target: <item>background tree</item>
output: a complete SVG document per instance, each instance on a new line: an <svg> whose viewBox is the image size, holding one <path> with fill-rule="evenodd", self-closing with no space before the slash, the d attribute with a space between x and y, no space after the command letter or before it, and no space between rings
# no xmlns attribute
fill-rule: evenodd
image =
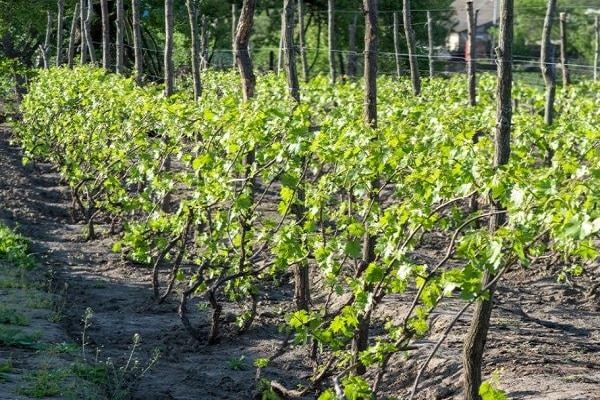
<svg viewBox="0 0 600 400"><path fill-rule="evenodd" d="M591 64L594 55L593 42L594 25L593 15L586 15L586 9L591 7L591 2L584 0L561 0L557 5L557 12L554 18L557 19L556 24L558 25L558 12L566 12L569 23L567 34L567 51L574 64ZM515 0L514 54L516 59L537 59L539 55L539 45L541 38L547 4L547 0ZM559 41L560 33L557 29L552 32L551 41ZM558 60L558 51L555 56Z"/></svg>

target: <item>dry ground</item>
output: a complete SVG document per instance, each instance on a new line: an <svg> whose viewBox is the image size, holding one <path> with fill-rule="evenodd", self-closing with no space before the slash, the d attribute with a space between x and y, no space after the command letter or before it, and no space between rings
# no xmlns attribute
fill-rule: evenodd
<svg viewBox="0 0 600 400"><path fill-rule="evenodd" d="M48 279L48 270L55 274L50 296L66 300L60 323L48 323L48 313L31 314L29 329L43 332L42 339L49 343L66 343L80 349L83 326L82 319L88 306L94 312L87 330L89 357L104 363L110 358L116 366L124 366L130 352L133 334L140 333L143 341L133 356L143 365L151 358L154 349L160 349L161 356L157 364L135 384L132 397L136 399L176 399L181 400L252 399L255 393L255 371L251 364L256 357L268 357L278 349L285 336L277 331L286 310L281 300L291 295L291 286L284 286L262 296L259 306L259 317L249 333L238 336L226 330L219 345L205 346L194 341L183 328L176 313L176 301L158 306L152 301L148 270L127 266L110 249L111 237L88 242L82 241L82 225L73 223L69 211L69 191L49 165L37 164L22 166L18 148L9 145L9 130L5 128L0 131L0 222L12 227L29 238ZM590 265L585 276L574 280L571 287L556 283L554 270L546 269L513 272L500 283L485 359L485 376L507 392L510 399L600 399L600 293L591 290L600 280L600 265ZM460 398L461 340L469 315L464 315L430 365L423 379L418 397L424 399ZM460 305L449 301L437 312L431 335L418 343L423 350L406 357L395 358L385 381L385 394L401 398L408 393L416 370ZM44 365L51 368L70 363L78 356L68 353L56 356L44 351L10 348L0 346L0 363L10 357L18 367L10 379L0 379L0 399L23 399L27 397L17 392L21 380L20 375ZM307 377L305 349L290 348L263 372L263 376L292 385ZM104 392L99 388L82 389L76 381L55 398L102 398ZM392 299L384 304L383 313L399 313L403 299ZM193 322L208 329L208 315L201 315ZM437 250L434 245L426 256L435 257ZM32 294L21 293L8 296L14 299ZM2 291L0 295L7 302L8 291Z"/></svg>

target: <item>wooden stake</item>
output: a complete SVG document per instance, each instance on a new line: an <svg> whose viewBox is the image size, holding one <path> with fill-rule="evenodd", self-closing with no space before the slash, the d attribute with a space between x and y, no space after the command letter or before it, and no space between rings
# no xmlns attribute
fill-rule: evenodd
<svg viewBox="0 0 600 400"><path fill-rule="evenodd" d="M393 33L394 49L396 68L396 73L399 80L402 74L401 61L401 56L400 54L401 50L400 46L399 29L399 17L398 12L393 12Z"/></svg>
<svg viewBox="0 0 600 400"><path fill-rule="evenodd" d="M473 0L467 0L466 4L467 6L468 37L467 58L468 91L469 93L469 106L476 106L476 27L475 14L473 8Z"/></svg>
<svg viewBox="0 0 600 400"><path fill-rule="evenodd" d="M56 40L57 44L56 59L56 66L60 66L63 62L63 39L64 19L65 5L64 0L58 0L57 3L58 7L57 26L57 35Z"/></svg>
<svg viewBox="0 0 600 400"><path fill-rule="evenodd" d="M431 11L427 10L427 21L428 43L428 50L429 70L429 74L430 78L434 78L434 58L433 35L433 22L431 14Z"/></svg>
<svg viewBox="0 0 600 400"><path fill-rule="evenodd" d="M562 67L563 87L569 86L570 82L570 75L568 66L567 55L567 16L565 12L561 12L559 16L560 26L560 55Z"/></svg>

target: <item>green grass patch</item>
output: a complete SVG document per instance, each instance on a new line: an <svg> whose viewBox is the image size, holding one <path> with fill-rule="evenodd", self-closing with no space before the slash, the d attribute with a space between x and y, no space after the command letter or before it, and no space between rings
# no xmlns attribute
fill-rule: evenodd
<svg viewBox="0 0 600 400"><path fill-rule="evenodd" d="M20 268L31 269L37 266L33 256L29 253L29 241L23 236L14 232L14 231L4 225L0 225L0 260L4 260L15 267Z"/></svg>
<svg viewBox="0 0 600 400"><path fill-rule="evenodd" d="M7 361L0 362L0 382L4 382L8 380L7 374L10 374L14 372L12 360L5 360Z"/></svg>
<svg viewBox="0 0 600 400"><path fill-rule="evenodd" d="M12 347L28 349L41 350L48 346L40 342L40 339L43 333L39 332L33 334L29 334L20 329L16 328L0 327L0 346Z"/></svg>
<svg viewBox="0 0 600 400"><path fill-rule="evenodd" d="M21 314L16 310L12 308L7 307L3 305L0 305L0 323L21 326L25 326L29 325L29 322L25 315Z"/></svg>
<svg viewBox="0 0 600 400"><path fill-rule="evenodd" d="M62 391L62 384L68 376L68 371L64 369L54 369L49 366L45 366L44 368L27 373L24 378L25 385L19 389L19 393L35 398L40 398L60 395Z"/></svg>

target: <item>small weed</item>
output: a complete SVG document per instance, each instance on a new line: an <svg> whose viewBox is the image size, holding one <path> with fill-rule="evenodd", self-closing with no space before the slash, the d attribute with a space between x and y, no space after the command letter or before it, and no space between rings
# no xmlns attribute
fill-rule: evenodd
<svg viewBox="0 0 600 400"><path fill-rule="evenodd" d="M48 318L50 322L54 322L56 323L61 321L64 315L64 310L66 306L67 292L68 288L68 284L64 283L62 290L58 293L55 293L56 299L52 303L52 312L49 318Z"/></svg>
<svg viewBox="0 0 600 400"><path fill-rule="evenodd" d="M73 374L87 381L97 385L104 386L106 385L107 373L107 369L106 365L102 364L98 364L94 365L82 363L76 363L71 366L71 370Z"/></svg>
<svg viewBox="0 0 600 400"><path fill-rule="evenodd" d="M38 341L42 337L42 333L28 334L23 331L24 330L19 329L0 327L0 345L10 347L15 347L29 349L35 349L39 350L44 348L46 346Z"/></svg>
<svg viewBox="0 0 600 400"><path fill-rule="evenodd" d="M92 325L93 310L89 307L85 310L84 316L82 320L83 325L81 338L82 350L82 357L84 362L87 361L86 352L87 338L86 336L88 328Z"/></svg>
<svg viewBox="0 0 600 400"><path fill-rule="evenodd" d="M29 322L25 315L19 313L14 309L3 306L0 306L0 323L21 326L25 326L29 325Z"/></svg>
<svg viewBox="0 0 600 400"><path fill-rule="evenodd" d="M131 398L131 393L142 377L157 363L160 356L160 351L155 349L152 357L147 361L145 365L141 365L139 361L134 358L136 352L141 343L141 336L137 333L133 335L133 340L127 360L123 366L117 366L110 357L106 362L107 372L107 390L110 394L111 398L115 400L126 399Z"/></svg>
<svg viewBox="0 0 600 400"><path fill-rule="evenodd" d="M13 364L11 360L6 360L8 361L1 362L0 365L0 382L3 382L8 380L8 379L5 374L11 374L13 371Z"/></svg>
<svg viewBox="0 0 600 400"><path fill-rule="evenodd" d="M0 259L6 260L10 264L19 269L32 269L38 265L28 250L29 244L28 240L24 237L14 232L9 228L3 225L0 225Z"/></svg>
<svg viewBox="0 0 600 400"><path fill-rule="evenodd" d="M246 356L242 355L238 357L228 360L227 365L229 369L236 371L241 371L248 370L250 366L248 364L245 360L245 357Z"/></svg>
<svg viewBox="0 0 600 400"><path fill-rule="evenodd" d="M50 301L44 293L38 293L33 296L27 299L25 302L26 307L33 309L51 309L53 304L51 300Z"/></svg>
<svg viewBox="0 0 600 400"><path fill-rule="evenodd" d="M48 366L44 366L43 368L29 373L24 376L24 379L27 384L18 390L20 393L31 397L38 398L53 396L59 395L62 391L61 384L68 375L68 371L61 369L53 369Z"/></svg>
<svg viewBox="0 0 600 400"><path fill-rule="evenodd" d="M48 347L48 352L56 354L57 353L74 354L78 352L80 347L76 344L72 343L61 342L63 343L57 343L53 344Z"/></svg>

